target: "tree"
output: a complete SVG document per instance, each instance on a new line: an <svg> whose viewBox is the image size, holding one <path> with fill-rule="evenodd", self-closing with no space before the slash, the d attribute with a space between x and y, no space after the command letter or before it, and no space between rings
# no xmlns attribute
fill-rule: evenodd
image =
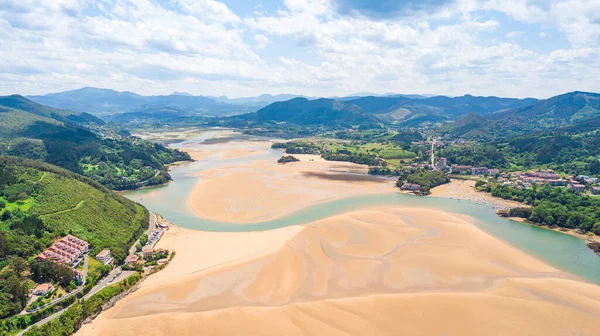
<svg viewBox="0 0 600 336"><path fill-rule="evenodd" d="M10 254L10 252L12 249L11 243L7 236L6 232L0 232L0 259L3 259Z"/></svg>
<svg viewBox="0 0 600 336"><path fill-rule="evenodd" d="M20 278L22 277L23 272L24 272L29 269L29 266L26 260L22 258L17 256L12 258L9 263L16 275Z"/></svg>
<svg viewBox="0 0 600 336"><path fill-rule="evenodd" d="M10 210L6 209L2 214L0 217L1 222L2 221L6 221L12 218L12 214Z"/></svg>

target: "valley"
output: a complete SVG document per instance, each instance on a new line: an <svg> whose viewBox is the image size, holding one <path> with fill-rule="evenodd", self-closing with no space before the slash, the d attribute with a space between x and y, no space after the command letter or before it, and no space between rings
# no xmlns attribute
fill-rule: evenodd
<svg viewBox="0 0 600 336"><path fill-rule="evenodd" d="M252 334L279 334L284 331L319 334L344 333L347 327L374 330L379 334L393 334L406 327L436 332L442 328L464 334L469 332L460 327L465 316L478 316L477 330L495 330L492 315L505 310L517 312L511 330L554 331L579 329L583 334L595 332L592 321L597 318L598 287L559 270L563 267L584 276L595 282L600 281L600 274L593 275L600 261L579 239L558 233L531 230L525 225L497 217L489 206L443 198L425 198L394 193L393 179L368 195L352 197L353 187L368 193L370 183L318 177L301 172L326 170L325 175L366 175L366 166L328 162L311 155L296 155L302 161L280 165L274 162L281 155L279 150L270 150L263 138L213 144L203 142L215 134L209 131L206 136L176 145L203 159L173 168L174 181L165 187L129 192L127 196L144 204L180 227L168 232L158 246L177 250L177 257L166 270L142 283L141 288L79 331L80 335L124 334L133 335L141 332L160 335L167 332L186 333L198 329L215 334L228 334L243 324ZM451 302L461 302L465 312L430 328L423 325L430 315ZM396 314L381 315L381 313L416 308L423 320L399 321ZM335 191L343 187L345 198L337 200L327 197L326 190ZM319 192L323 200L301 197L303 188ZM568 242L568 255L547 253ZM218 192L198 202L197 192ZM569 316L569 322L564 324L551 316ZM279 322L275 326L267 319L275 316ZM201 257L203 251L212 251L210 257ZM575 299L583 290L587 299ZM343 327L337 322L341 317L347 322ZM241 188L243 181L247 181L248 189ZM298 196L286 198L287 191ZM530 321L544 321L542 326ZM364 306L377 308L364 311Z"/></svg>
<svg viewBox="0 0 600 336"><path fill-rule="evenodd" d="M599 232L595 192L598 181L597 132L572 128L581 120L567 117L548 129L512 130L484 131L486 138L463 130L475 130L507 111L566 101L507 100L467 96L460 99L371 97L344 100L295 98L275 103L248 114L192 117L193 123L149 124L106 118L108 123L91 115L45 107L17 95L0 99L6 111L1 112L5 159L0 213L5 247L1 275L6 284L4 329L8 335L34 324L23 335L42 335L56 329L88 335L149 333L145 326L151 317L156 335L170 332L174 316L188 324L201 320L203 328L215 334L228 333L230 327L244 322L257 334L265 325L250 323L249 317L267 311L282 323L273 333L289 330L291 322L304 333L344 333L335 321L343 315L326 310L333 303L361 318L349 320L359 328L377 329L378 334L395 334L396 319L364 324L376 317L356 307L367 304L391 310L444 305L447 300L473 305L465 314L483 320L503 309L517 310L508 298L523 300L551 315L564 314L581 324L581 333L595 332L589 321L597 316L597 300L574 300L572 288L585 288L586 295L594 299L600 278L600 259L591 250ZM40 268L39 254L51 256L67 234L91 244L90 256L106 254L119 268L100 267L95 259L84 257L92 266L72 266L89 276L64 282L58 267ZM450 119L408 127L406 122L388 119L392 115L415 120L421 116L393 112L413 108L409 99L423 100ZM533 329L574 330L571 324L549 323L550 318L520 311L514 330L522 330L530 319L546 321ZM30 303L26 291L51 284L53 291ZM84 185L104 193L134 213L114 216L121 211ZM171 223L167 233L156 233L156 221L147 208ZM459 330L460 317L444 322L448 329ZM521 296L531 288L546 288L542 295ZM95 300L87 305L76 298L86 292ZM451 103L463 104L472 101L466 109L480 112L468 114ZM558 229L552 231L518 222L522 221ZM477 325L476 330L496 329L495 324ZM22 298L18 306L9 307L9 298ZM27 280L22 287L10 285L20 278ZM313 314L325 314L315 326ZM27 305L31 312L13 316ZM593 99L581 109L595 109ZM148 245L158 252L145 256ZM32 272L16 272L22 264ZM433 256L443 254L447 259L434 261ZM232 309L237 312L235 320L226 312ZM485 100L486 110L474 108ZM118 196L110 190L129 190ZM79 181L71 186L63 178ZM586 94L572 93L573 100ZM62 325L66 315L73 321ZM473 257L485 250L484 257Z"/></svg>
<svg viewBox="0 0 600 336"><path fill-rule="evenodd" d="M0 171L0 336L272 336L396 336L401 335L600 336L600 0L459 0L427 1L319 0L53 0L0 0Z"/></svg>

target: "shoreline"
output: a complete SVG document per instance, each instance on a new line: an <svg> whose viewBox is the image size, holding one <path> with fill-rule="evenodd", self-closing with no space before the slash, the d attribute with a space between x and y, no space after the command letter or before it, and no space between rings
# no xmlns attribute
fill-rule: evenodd
<svg viewBox="0 0 600 336"><path fill-rule="evenodd" d="M470 329L492 331L502 323L497 314L512 311L516 322L508 329L535 334L555 331L600 329L585 311L600 311L600 302L593 299L600 296L600 288L552 266L487 233L463 216L433 209L387 206L356 210L318 220L302 226L295 226L282 238L272 236L279 244L275 246L263 238L272 231L255 232L269 250L255 255L239 250L254 244L248 233L236 233L240 256L218 265L213 257L236 249L227 242L228 233L218 233L219 239L212 233L172 227L171 235L160 240L173 244L177 256L167 268L145 280L139 288L80 330L77 335L89 336L119 333L126 336L148 332L148 323L152 324L152 335L172 334L187 335L202 331L212 335L230 335L243 325L247 333L279 335L294 331L293 325L301 326L304 334L331 335L341 319L352 326L367 320L370 331L393 325L393 330L377 334L396 335L400 329L431 330L438 328L455 330L472 318ZM400 319L393 311L422 311L424 320L410 314ZM445 316L431 327L424 327L424 322L436 316ZM215 266L202 268L197 258L211 261ZM463 307L450 316L447 307ZM351 330L365 330L357 326ZM470 334L465 329L460 335Z"/></svg>
<svg viewBox="0 0 600 336"><path fill-rule="evenodd" d="M549 230L565 234L576 237L586 242L595 242L600 243L600 236L594 235L590 236L586 234L579 233L577 229L563 228L556 226L552 227L545 225L534 223L524 218L518 217L503 217L515 221L530 225ZM600 252L594 252L600 256Z"/></svg>
<svg viewBox="0 0 600 336"><path fill-rule="evenodd" d="M237 153L236 157L249 158L236 164L224 167L207 169L198 174L198 179L187 199L188 205L195 214L207 219L244 225L277 219L298 211L304 208L347 197L377 194L394 191L394 180L368 176L368 166L345 162L327 161L317 155L300 154L294 155L301 161L280 165L275 160L251 159L252 155L258 155L270 149L270 142L253 143L251 155L239 155L236 145L218 145L223 157L229 157L231 152ZM196 151L211 151L213 144Z"/></svg>
<svg viewBox="0 0 600 336"><path fill-rule="evenodd" d="M169 266L143 281L138 290L124 298L76 334L83 336L117 334L125 336L136 335L192 334L229 335L239 333L270 335L294 334L336 335L374 332L379 335L395 335L412 330L416 333L439 334L444 330L457 335L482 334L498 332L537 334L567 333L598 334L600 329L595 320L600 313L600 287L554 266L483 230L470 217L418 204L375 205L346 211L302 224L264 231L240 232L213 232L182 228L172 224L156 246L178 253ZM313 156L305 156L301 162L279 165L256 155L267 145L243 144L249 148L242 154L239 143L199 146L198 155L213 155L215 161L229 156L252 157L200 172L187 200L199 189L202 209L242 223L265 216L284 217L286 211L363 193L399 192L391 180L379 183L348 177L364 173L365 166L320 160ZM435 197L463 197L477 203L491 200L475 193L469 181L436 187ZM511 325L504 324L506 314L510 314ZM487 205L507 205L496 202Z"/></svg>
<svg viewBox="0 0 600 336"><path fill-rule="evenodd" d="M520 207L530 207L532 206L514 201L505 200L500 198L494 197L487 193L479 191L474 188L475 181L466 179L452 179L450 183L433 188L430 196L473 201L480 204L486 204L496 210L496 214L500 217L497 210L503 210ZM600 243L600 236L595 235L591 236L577 232L577 229L573 229L557 227L552 227L530 222L523 218L517 217L504 217L511 220L569 235L576 237L587 243L592 242ZM599 256L600 252L596 252L593 248L587 246Z"/></svg>

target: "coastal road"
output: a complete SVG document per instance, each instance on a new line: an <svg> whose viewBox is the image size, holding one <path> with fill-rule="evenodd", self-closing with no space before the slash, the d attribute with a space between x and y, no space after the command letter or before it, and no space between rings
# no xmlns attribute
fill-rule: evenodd
<svg viewBox="0 0 600 336"><path fill-rule="evenodd" d="M84 299L87 299L99 291L107 286L121 281L132 275L136 271L123 271L120 275L113 278L120 269L119 267L112 271L95 286L89 293L84 296ZM60 316L69 308L67 307L41 320L30 326L18 334L16 336L20 336L28 330L34 326L39 327ZM76 291L78 292L82 287Z"/></svg>
<svg viewBox="0 0 600 336"><path fill-rule="evenodd" d="M149 212L149 226L147 231L145 231L145 233L149 233L156 228L157 222L157 216L155 213L151 212ZM130 247L129 252L129 254L133 254L136 252L136 248L135 247L139 241L139 239L134 242L134 244Z"/></svg>
<svg viewBox="0 0 600 336"><path fill-rule="evenodd" d="M98 292L102 289L108 286L121 281L133 274L136 271L124 271L120 268L122 267L118 267L113 270L105 277L89 292L82 298L87 299ZM117 276L116 274L120 272L122 273Z"/></svg>
<svg viewBox="0 0 600 336"><path fill-rule="evenodd" d="M67 309L63 309L59 311L58 312L43 319L30 326L24 330L17 334L17 336L21 336L22 335L27 331L34 326L40 327L41 326L62 315Z"/></svg>

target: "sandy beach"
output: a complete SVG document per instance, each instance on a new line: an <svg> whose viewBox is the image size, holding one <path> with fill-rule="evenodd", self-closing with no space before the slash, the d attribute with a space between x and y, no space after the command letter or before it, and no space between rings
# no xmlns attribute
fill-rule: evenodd
<svg viewBox="0 0 600 336"><path fill-rule="evenodd" d="M287 164L278 164L274 161L259 160L226 167L205 170L199 175L199 179L188 199L189 204L199 216L213 220L236 223L251 223L275 219L311 205L342 198L362 195L395 192L393 179L389 179L367 176L368 166L350 163L326 161L317 155L293 155L301 161ZM270 147L270 142L252 142L249 150L242 149L250 144L241 142L202 146L202 149L193 151L194 156L218 151L223 158L240 157L264 154Z"/></svg>
<svg viewBox="0 0 600 336"><path fill-rule="evenodd" d="M211 233L178 229L168 233L161 245L176 249L178 255L167 269L143 283L141 288L79 331L78 335L192 335L200 332L212 335L308 335L373 334L377 335L418 334L472 335L491 334L563 335L597 335L600 331L600 288L550 266L481 231L465 217L430 209L386 207L361 210L331 217L307 225L266 232L244 233Z"/></svg>
<svg viewBox="0 0 600 336"><path fill-rule="evenodd" d="M466 180L452 179L450 183L438 186L431 190L431 197L437 197L466 200L476 203L485 204L497 209L507 209L517 207L526 207L527 205L514 201L494 197L487 193L477 191L475 188L476 181L472 180Z"/></svg>
<svg viewBox="0 0 600 336"><path fill-rule="evenodd" d="M600 335L600 287L553 267L490 235L478 228L470 217L422 207L384 206L354 210L302 225L261 232L237 233L206 232L172 227L157 246L176 251L177 255L167 268L145 280L138 289L78 331L79 335L316 335ZM324 161L317 156L299 155L300 162L283 165L259 158L268 150L269 142L218 143L197 149L196 157L257 157L224 167L203 170L188 200L192 208L201 216L240 224L280 217L301 208L332 199L394 190L392 180L376 180L366 176L366 166ZM459 181L434 189L434 195L440 197L473 197L472 184ZM490 201L478 198L470 200L481 202Z"/></svg>

